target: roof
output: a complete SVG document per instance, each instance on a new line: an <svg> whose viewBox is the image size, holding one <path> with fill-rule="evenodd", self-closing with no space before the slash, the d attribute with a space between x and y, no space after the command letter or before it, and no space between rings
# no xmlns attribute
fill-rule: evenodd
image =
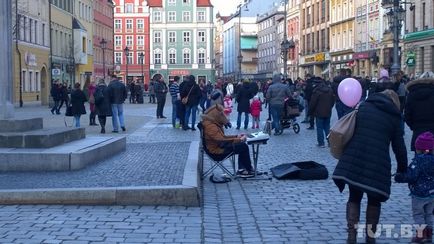
<svg viewBox="0 0 434 244"><path fill-rule="evenodd" d="M211 0L197 0L197 7L213 7L210 1Z"/></svg>
<svg viewBox="0 0 434 244"><path fill-rule="evenodd" d="M164 6L162 4L162 0L148 0L147 3L148 1L148 6L151 7L160 7Z"/></svg>

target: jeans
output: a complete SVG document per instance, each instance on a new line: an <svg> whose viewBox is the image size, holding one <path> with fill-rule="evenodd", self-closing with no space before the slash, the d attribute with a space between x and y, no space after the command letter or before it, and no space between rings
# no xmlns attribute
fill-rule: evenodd
<svg viewBox="0 0 434 244"><path fill-rule="evenodd" d="M308 117L309 111L309 101L305 99L304 99L305 115L304 121L309 121L309 115Z"/></svg>
<svg viewBox="0 0 434 244"><path fill-rule="evenodd" d="M425 224L429 227L433 227L433 215L434 203L434 199L431 198L423 199L415 197L412 197L412 209L413 217L415 224L421 225Z"/></svg>
<svg viewBox="0 0 434 244"><path fill-rule="evenodd" d="M191 113L192 119L192 124L191 128L194 128L196 120L197 109L198 109L197 105L192 105L194 106L186 106L185 118L184 123L184 128L187 128L188 126L190 115Z"/></svg>
<svg viewBox="0 0 434 244"><path fill-rule="evenodd" d="M79 128L80 126L80 119L81 115L74 115L75 127Z"/></svg>
<svg viewBox="0 0 434 244"><path fill-rule="evenodd" d="M206 105L207 99L206 97L202 97L200 100L200 106L202 110L202 113L204 113L206 109Z"/></svg>
<svg viewBox="0 0 434 244"><path fill-rule="evenodd" d="M52 113L56 112L54 111L58 112L59 110L59 105L60 101L58 100L54 100L54 104L51 110Z"/></svg>
<svg viewBox="0 0 434 244"><path fill-rule="evenodd" d="M112 109L112 117L113 131L119 131L119 124L120 123L121 128L122 127L125 127L124 121L123 108L123 104L113 104L111 105ZM119 121L119 123L118 124L118 119Z"/></svg>
<svg viewBox="0 0 434 244"><path fill-rule="evenodd" d="M225 148L225 154L229 154L229 153L233 152L238 155L238 168L239 170L244 169L250 171L254 170L253 169L250 157L249 148L249 146L245 143L241 142L239 143L235 143L230 147Z"/></svg>
<svg viewBox="0 0 434 244"><path fill-rule="evenodd" d="M318 145L324 145L324 138L328 135L330 128L330 118L324 118L316 117L316 121L317 139Z"/></svg>
<svg viewBox="0 0 434 244"><path fill-rule="evenodd" d="M157 96L157 110L156 112L157 118L162 117L163 117L163 112L166 100L166 97L164 96Z"/></svg>
<svg viewBox="0 0 434 244"><path fill-rule="evenodd" d="M176 119L178 118L177 113L178 108L177 107L178 102L177 99L172 99L172 124L174 128L176 125Z"/></svg>
<svg viewBox="0 0 434 244"><path fill-rule="evenodd" d="M244 123L244 129L247 129L249 122L249 113L245 112L244 111L245 116ZM238 112L237 123L237 128L239 129L241 125L241 119L243 112Z"/></svg>
<svg viewBox="0 0 434 244"><path fill-rule="evenodd" d="M283 103L282 105L278 104L274 104L270 105L270 106L272 118L272 123L273 127L275 130L275 132L279 132L282 130L280 122L282 110L283 110Z"/></svg>

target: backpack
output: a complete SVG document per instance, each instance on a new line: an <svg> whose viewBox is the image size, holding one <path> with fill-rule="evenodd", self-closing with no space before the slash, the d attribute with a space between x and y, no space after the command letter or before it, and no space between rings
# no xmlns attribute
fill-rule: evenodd
<svg viewBox="0 0 434 244"><path fill-rule="evenodd" d="M97 105L101 104L104 100L104 96L103 89L97 88L94 93L93 95L94 99L93 99L95 104Z"/></svg>
<svg viewBox="0 0 434 244"><path fill-rule="evenodd" d="M333 157L337 159L340 159L347 144L351 139L354 133L356 122L358 106L353 111L344 116L335 123L331 128L328 137L327 136L330 146L330 152Z"/></svg>

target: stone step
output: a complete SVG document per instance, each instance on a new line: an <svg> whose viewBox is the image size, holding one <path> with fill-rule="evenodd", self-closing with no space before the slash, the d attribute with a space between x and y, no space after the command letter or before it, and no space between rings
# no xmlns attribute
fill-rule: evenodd
<svg viewBox="0 0 434 244"><path fill-rule="evenodd" d="M17 171L64 171L77 170L85 167L90 164L103 160L125 150L126 146L126 137L88 137L86 138L67 143L56 147L40 149L36 148L0 148L0 172Z"/></svg>
<svg viewBox="0 0 434 244"><path fill-rule="evenodd" d="M0 133L21 132L34 130L38 130L43 128L43 119L41 118L31 118L27 119L14 119L0 120Z"/></svg>
<svg viewBox="0 0 434 244"><path fill-rule="evenodd" d="M85 128L69 128L63 127L61 128L40 129L29 131L22 132L18 132L0 133L0 148L49 148L73 141L85 138Z"/></svg>

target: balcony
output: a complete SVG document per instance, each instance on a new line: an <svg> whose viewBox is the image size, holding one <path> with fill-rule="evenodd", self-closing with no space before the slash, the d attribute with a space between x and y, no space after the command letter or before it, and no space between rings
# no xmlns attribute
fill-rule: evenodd
<svg viewBox="0 0 434 244"><path fill-rule="evenodd" d="M84 65L87 64L87 56L88 48L94 48L92 47L88 47L88 33L84 26L76 19L74 17L73 22L74 39L73 42L74 60L76 64L80 64Z"/></svg>

